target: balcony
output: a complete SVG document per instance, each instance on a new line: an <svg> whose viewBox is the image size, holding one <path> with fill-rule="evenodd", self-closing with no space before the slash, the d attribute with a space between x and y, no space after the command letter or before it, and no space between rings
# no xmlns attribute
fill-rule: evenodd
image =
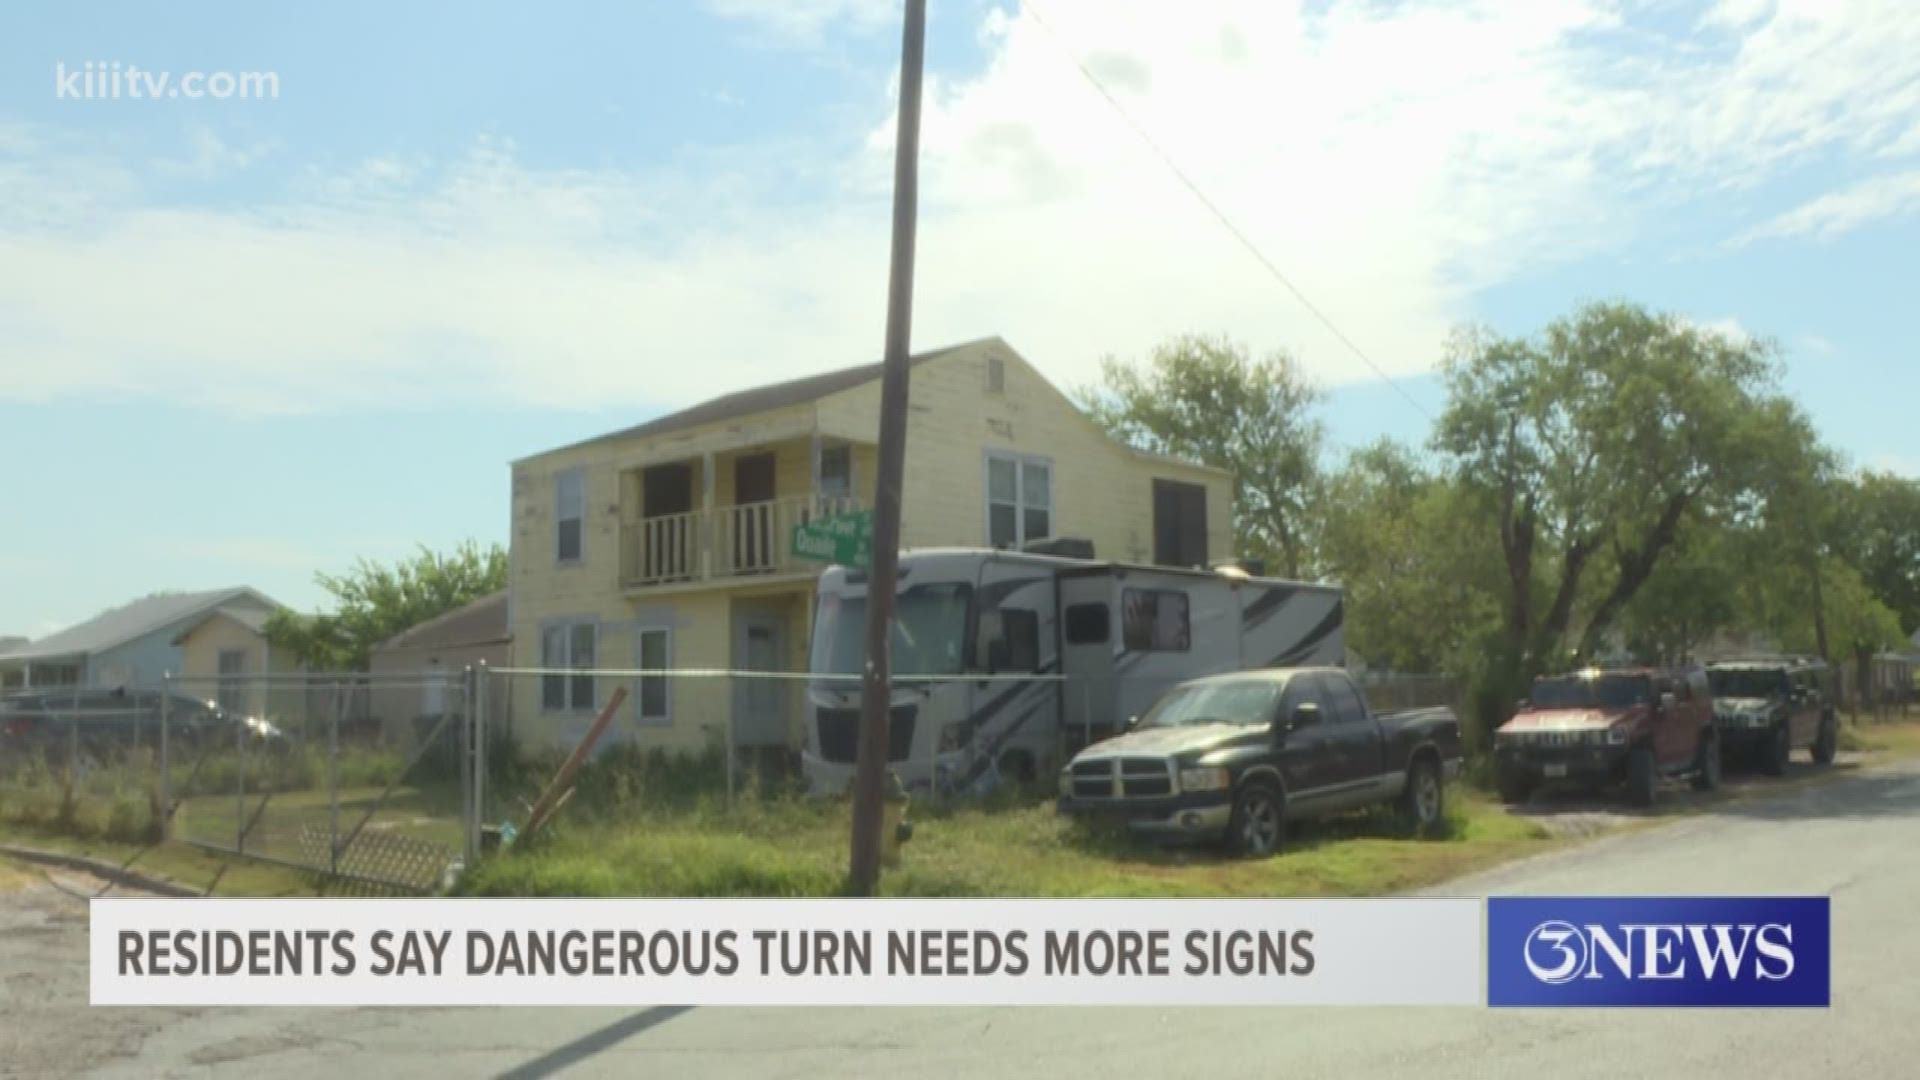
<svg viewBox="0 0 1920 1080"><path fill-rule="evenodd" d="M827 496L815 494L653 516L624 513L621 522L621 584L626 589L683 583L730 580L808 571L819 568L819 563L792 558L790 536L794 527L822 517L861 509L860 499L849 496Z"/></svg>

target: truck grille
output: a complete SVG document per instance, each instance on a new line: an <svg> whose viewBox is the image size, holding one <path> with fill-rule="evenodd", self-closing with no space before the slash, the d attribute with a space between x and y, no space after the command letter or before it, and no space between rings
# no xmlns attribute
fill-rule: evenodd
<svg viewBox="0 0 1920 1080"><path fill-rule="evenodd" d="M856 708L820 708L815 711L821 757L828 761L838 763L853 763L857 757L860 710ZM891 710L887 757L890 762L906 761L911 754L917 709L915 705L899 705Z"/></svg>
<svg viewBox="0 0 1920 1080"><path fill-rule="evenodd" d="M1140 798L1164 797L1173 794L1171 766L1167 760L1156 758L1106 758L1076 763L1072 770L1073 795L1077 798L1089 799Z"/></svg>

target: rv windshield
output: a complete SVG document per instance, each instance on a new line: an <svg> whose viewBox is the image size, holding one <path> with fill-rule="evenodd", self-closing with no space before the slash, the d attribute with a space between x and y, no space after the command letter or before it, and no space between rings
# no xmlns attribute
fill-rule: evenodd
<svg viewBox="0 0 1920 1080"><path fill-rule="evenodd" d="M900 677L961 674L966 656L967 616L970 588L965 582L924 583L902 590L897 597L891 648L892 674ZM845 597L828 594L820 598L813 639L811 670L814 674L854 675L864 668L867 603L864 597Z"/></svg>
<svg viewBox="0 0 1920 1080"><path fill-rule="evenodd" d="M1277 680L1261 679L1215 683L1204 683L1177 687L1156 703L1141 721L1140 728L1157 728L1218 723L1249 725L1264 725L1272 722L1285 682Z"/></svg>

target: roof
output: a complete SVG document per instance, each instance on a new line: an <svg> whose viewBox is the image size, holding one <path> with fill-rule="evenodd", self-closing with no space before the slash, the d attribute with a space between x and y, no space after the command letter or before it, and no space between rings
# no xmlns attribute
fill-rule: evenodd
<svg viewBox="0 0 1920 1080"><path fill-rule="evenodd" d="M503 589L409 628L375 646L375 652L403 649L441 648L494 643L508 640L508 590Z"/></svg>
<svg viewBox="0 0 1920 1080"><path fill-rule="evenodd" d="M246 599L268 606L277 606L270 598L245 586L198 592L162 593L138 599L25 645L0 653L0 659L35 659L96 654L236 600Z"/></svg>
<svg viewBox="0 0 1920 1080"><path fill-rule="evenodd" d="M181 629L174 639L174 644L180 644L184 638L213 618L223 616L229 618L257 634L264 634L270 612L250 607L234 608L218 607L211 610Z"/></svg>
<svg viewBox="0 0 1920 1080"><path fill-rule="evenodd" d="M811 402L880 379L884 363L875 362L730 393L638 425L544 452L551 453L613 441L658 435ZM992 343L1004 343L997 337L986 337L910 356L910 365L918 366L964 350Z"/></svg>

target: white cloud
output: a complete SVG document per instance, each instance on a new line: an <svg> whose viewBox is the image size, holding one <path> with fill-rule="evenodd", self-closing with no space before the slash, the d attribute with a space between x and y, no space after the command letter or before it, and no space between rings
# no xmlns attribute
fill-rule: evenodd
<svg viewBox="0 0 1920 1080"><path fill-rule="evenodd" d="M1920 213L1920 169L1878 176L1817 197L1748 231L1738 242L1807 236L1819 239L1828 239L1868 224Z"/></svg>
<svg viewBox="0 0 1920 1080"><path fill-rule="evenodd" d="M481 140L460 160L384 157L344 170L310 171L275 198L241 208L157 205L110 149L0 128L0 335L8 356L0 394L17 398L106 391L185 397L246 412L471 400L642 406L680 404L746 384L873 359L880 345L885 290L892 89L874 78L859 153L836 161L818 146L757 145L686 155L650 172L532 168L509 141ZM1048 23L1248 236L1390 372L1425 370L1477 290L1565 259L1632 243L1649 208L1760 180L1817 156L1884 153L1906 134L1894 120L1920 78L1920 5L1784 3L1722 12L1686 42L1630 25L1611 0L1540 4L1410 2L1306 9L1247 0L1173 6L1148 0L1046 0ZM1168 333L1224 330L1260 349L1290 346L1327 382L1371 378L1166 171L1029 14L1009 8L981 21L988 59L977 73L927 87L915 339L920 346L1001 333L1063 384L1092 378L1101 354L1137 355ZM711 0L718 11L801 34L898 15L880 0ZM795 202L793 176L825 194Z"/></svg>
<svg viewBox="0 0 1920 1080"><path fill-rule="evenodd" d="M1816 356L1825 357L1831 356L1838 352L1837 346L1829 339L1817 334L1806 334L1797 339L1797 343L1803 350Z"/></svg>
<svg viewBox="0 0 1920 1080"><path fill-rule="evenodd" d="M1737 345L1753 342L1757 337L1737 318L1729 316L1715 319L1695 319L1689 320L1697 330L1718 335Z"/></svg>

